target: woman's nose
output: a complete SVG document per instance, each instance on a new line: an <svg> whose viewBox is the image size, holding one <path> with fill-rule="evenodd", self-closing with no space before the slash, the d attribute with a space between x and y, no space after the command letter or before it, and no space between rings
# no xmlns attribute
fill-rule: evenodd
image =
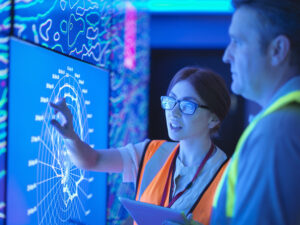
<svg viewBox="0 0 300 225"><path fill-rule="evenodd" d="M180 110L179 103L177 102L174 107L171 111L171 112L173 116L178 116L176 117L181 116L181 111Z"/></svg>

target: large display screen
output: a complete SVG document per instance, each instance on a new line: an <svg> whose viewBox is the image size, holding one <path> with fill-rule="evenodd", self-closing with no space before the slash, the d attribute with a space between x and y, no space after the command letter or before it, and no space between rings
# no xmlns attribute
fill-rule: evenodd
<svg viewBox="0 0 300 225"><path fill-rule="evenodd" d="M59 115L54 113L48 102L54 102L64 97L73 114L73 124L76 132L80 138L96 149L107 148L108 132L108 119L109 75L108 71L83 62L25 42L12 37L10 44L9 100L8 121L9 125L8 134L7 189L7 224L46 224L105 224L106 208L106 174L86 171L78 168L70 161L64 141L50 123L51 118L62 119Z"/></svg>

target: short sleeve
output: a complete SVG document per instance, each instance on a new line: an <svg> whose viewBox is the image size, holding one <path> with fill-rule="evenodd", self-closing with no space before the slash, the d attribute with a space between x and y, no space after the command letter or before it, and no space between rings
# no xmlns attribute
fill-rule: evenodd
<svg viewBox="0 0 300 225"><path fill-rule="evenodd" d="M136 182L139 166L143 153L147 144L148 144L150 140L148 139L147 139L142 142L141 142L134 144L128 144L125 146L117 149L120 153L122 157L123 163L123 182Z"/></svg>

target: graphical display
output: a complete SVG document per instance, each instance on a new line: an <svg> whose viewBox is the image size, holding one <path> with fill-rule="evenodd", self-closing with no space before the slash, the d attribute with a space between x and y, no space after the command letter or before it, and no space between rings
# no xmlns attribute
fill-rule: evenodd
<svg viewBox="0 0 300 225"><path fill-rule="evenodd" d="M108 133L108 112L109 78L108 71L104 70L83 62L56 53L51 51L13 38L10 43L10 75L9 88L10 92L9 115L7 185L7 224L105 224L106 216L106 174L102 173L90 172L77 168L70 160L63 140L51 124L50 120L55 118L63 123L63 117L59 114L54 114L53 109L49 106L49 102L55 102L59 99L64 97L73 115L73 127L80 138L96 149L107 147Z"/></svg>
<svg viewBox="0 0 300 225"><path fill-rule="evenodd" d="M14 35L18 37L59 52L70 55L87 62L107 68L107 61L111 52L110 46L111 42L110 27L112 6L113 0L103 0L99 1L91 0L72 0L68 1L64 0L24 0L14 1L14 22L13 29Z"/></svg>
<svg viewBox="0 0 300 225"><path fill-rule="evenodd" d="M4 27L8 35L11 31L9 26L13 25L13 36L79 59L86 62L106 68L110 70L109 122L109 146L122 146L128 143L141 141L146 137L147 129L149 62L149 12L137 10L136 23L126 23L126 15L124 3L133 1L115 0L92 1L88 0L77 1L56 0L52 1L42 0L27 0L13 1L1 0L3 8L0 18L4 18L0 32ZM116 199L120 192L134 194L133 188L120 187L122 182L121 175L111 173L108 177L107 190L107 224L123 224L128 216L127 212ZM124 62L129 58L125 56L125 42L130 36L125 36L125 27L132 31L136 28L135 58L137 66L133 69L127 68ZM5 221L6 202L1 200L1 194L6 195L6 191L2 188L1 183L5 184L6 177L5 162L7 153L6 147L1 149L0 162L1 175L5 174L0 179L0 225L2 215ZM6 137L7 113L3 110L2 128L4 134L0 140L6 145ZM7 98L7 88L3 88L2 103L10 102L10 98ZM12 24L4 15L9 16L11 12L9 4L13 4ZM2 62L9 66L9 60L0 60L0 67ZM133 2L147 2L147 0L139 0ZM0 93L3 86L3 81L0 87ZM38 141L32 144L40 145ZM33 136L39 136L36 132ZM133 44L129 39L128 43Z"/></svg>

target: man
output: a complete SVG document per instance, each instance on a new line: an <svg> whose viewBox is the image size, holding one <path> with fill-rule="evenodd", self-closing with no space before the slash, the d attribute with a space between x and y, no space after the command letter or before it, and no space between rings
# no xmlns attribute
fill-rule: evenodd
<svg viewBox="0 0 300 225"><path fill-rule="evenodd" d="M229 33L231 40L223 56L223 62L231 64L232 82L231 88L233 92L257 103L262 107L262 111L253 119L241 137L225 174L216 191L211 219L211 224L241 224L300 225L300 219L300 0L232 0L236 10L232 18Z"/></svg>

